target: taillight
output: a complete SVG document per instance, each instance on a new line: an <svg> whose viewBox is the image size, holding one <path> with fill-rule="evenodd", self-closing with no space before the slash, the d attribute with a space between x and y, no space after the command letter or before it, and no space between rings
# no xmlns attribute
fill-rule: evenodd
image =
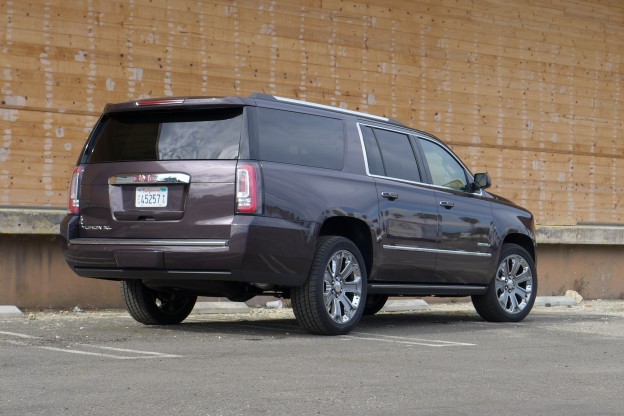
<svg viewBox="0 0 624 416"><path fill-rule="evenodd" d="M69 198L69 205L68 203L69 212L75 214L79 214L80 212L79 199L80 183L82 175L84 168L83 166L77 166L73 171L70 183Z"/></svg>
<svg viewBox="0 0 624 416"><path fill-rule="evenodd" d="M261 186L259 165L247 163L242 163L238 165L236 173L236 212L243 214L254 214L261 213L262 209L261 192L260 186Z"/></svg>

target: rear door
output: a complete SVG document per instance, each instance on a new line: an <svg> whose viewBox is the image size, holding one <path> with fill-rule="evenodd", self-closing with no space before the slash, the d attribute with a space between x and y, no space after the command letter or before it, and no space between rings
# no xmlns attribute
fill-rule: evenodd
<svg viewBox="0 0 624 416"><path fill-rule="evenodd" d="M382 234L380 239L378 272L373 278L378 281L397 282L431 282L436 261L436 252L438 233L438 219L434 191L421 180L421 173L412 144L408 136L402 132L383 128L359 125L366 151L368 172L375 178L378 196L381 227Z"/></svg>
<svg viewBox="0 0 624 416"><path fill-rule="evenodd" d="M81 181L80 206L80 237L157 239L162 238L229 238L235 203L235 175L245 117L243 107L228 108L206 108L199 110L176 108L165 111L125 111L106 114L95 129L82 157L84 171Z"/></svg>

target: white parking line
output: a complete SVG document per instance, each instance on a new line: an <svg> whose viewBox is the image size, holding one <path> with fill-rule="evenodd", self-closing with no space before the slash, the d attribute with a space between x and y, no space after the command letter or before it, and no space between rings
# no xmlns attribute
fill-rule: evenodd
<svg viewBox="0 0 624 416"><path fill-rule="evenodd" d="M7 335L22 338L27 338L34 339L38 337L36 337L24 334L16 333L12 332L0 331L1 336L2 335Z"/></svg>
<svg viewBox="0 0 624 416"><path fill-rule="evenodd" d="M77 344L72 348L64 348L41 345L32 345L23 341L0 339L0 341L14 345L25 346L46 350L74 354L100 357L121 360L149 359L158 358L182 358L182 355L169 354L156 352L112 347L86 344ZM44 338L32 336L24 334L10 332L0 331L0 335L6 335L23 339L32 339L45 340ZM113 351L123 353L136 354L134 355L119 355L102 353L89 351L83 349L91 349ZM82 349L75 349L77 347Z"/></svg>
<svg viewBox="0 0 624 416"><path fill-rule="evenodd" d="M469 343L448 341L423 339L408 337L375 334L373 333L367 333L357 332L347 336L347 337L374 341L396 343L400 344L415 345L433 347L463 346L475 346L476 344Z"/></svg>

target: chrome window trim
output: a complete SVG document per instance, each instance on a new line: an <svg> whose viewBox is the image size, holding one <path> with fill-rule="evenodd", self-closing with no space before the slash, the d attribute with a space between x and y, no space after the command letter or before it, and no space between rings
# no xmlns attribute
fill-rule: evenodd
<svg viewBox="0 0 624 416"><path fill-rule="evenodd" d="M361 146L364 157L365 168L367 176L375 178L391 180L403 183L422 186L430 188L433 185L423 182L411 181L405 179L385 176L372 174L370 172L368 162L368 156L366 151L366 147L363 140L363 135L361 130L361 126L363 126L385 130L409 136L411 133L397 129L382 127L359 122L358 121L357 125L360 141Z"/></svg>
<svg viewBox="0 0 624 416"><path fill-rule="evenodd" d="M493 255L491 253L477 252L461 251L451 250L433 249L418 247L411 246L391 245L383 245L384 249L394 250L409 251L421 252L441 254L448 254L461 255L481 257L490 257Z"/></svg>
<svg viewBox="0 0 624 416"><path fill-rule="evenodd" d="M101 245L142 246L169 246L218 247L225 248L229 246L229 240L205 239L132 239L80 238L68 240L70 245Z"/></svg>
<svg viewBox="0 0 624 416"><path fill-rule="evenodd" d="M129 173L127 174L121 174L113 176L108 179L108 183L111 185L130 185L153 184L160 184L164 183L175 184L186 184L190 183L190 175L182 173ZM138 178L143 178L143 180L137 179Z"/></svg>
<svg viewBox="0 0 624 416"><path fill-rule="evenodd" d="M410 181L405 179L376 175L370 173L368 162L368 158L361 128L363 126L380 129L415 137L419 139L427 140L442 147L446 151L457 161L464 170L470 180L474 181L474 176L472 173L460 159L453 153L449 147L436 138L428 136L426 133L415 130L411 130L407 128L396 128L393 126L380 126L375 124L371 124L363 122L357 122L357 126L364 158L365 167L367 176L375 178L387 179L404 183L425 186L431 188L436 188L447 191L458 191L458 190L449 187L423 182ZM471 195L483 196L483 190L479 188L478 192L473 192L459 191Z"/></svg>

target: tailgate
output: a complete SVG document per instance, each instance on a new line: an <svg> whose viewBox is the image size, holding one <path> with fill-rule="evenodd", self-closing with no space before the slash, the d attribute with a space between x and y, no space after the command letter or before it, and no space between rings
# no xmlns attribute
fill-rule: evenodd
<svg viewBox="0 0 624 416"><path fill-rule="evenodd" d="M172 161L160 162L155 166L153 162L122 162L92 165L85 169L81 185L81 214L79 235L83 238L168 238L229 238L235 203L235 182L236 161L204 161Z"/></svg>

